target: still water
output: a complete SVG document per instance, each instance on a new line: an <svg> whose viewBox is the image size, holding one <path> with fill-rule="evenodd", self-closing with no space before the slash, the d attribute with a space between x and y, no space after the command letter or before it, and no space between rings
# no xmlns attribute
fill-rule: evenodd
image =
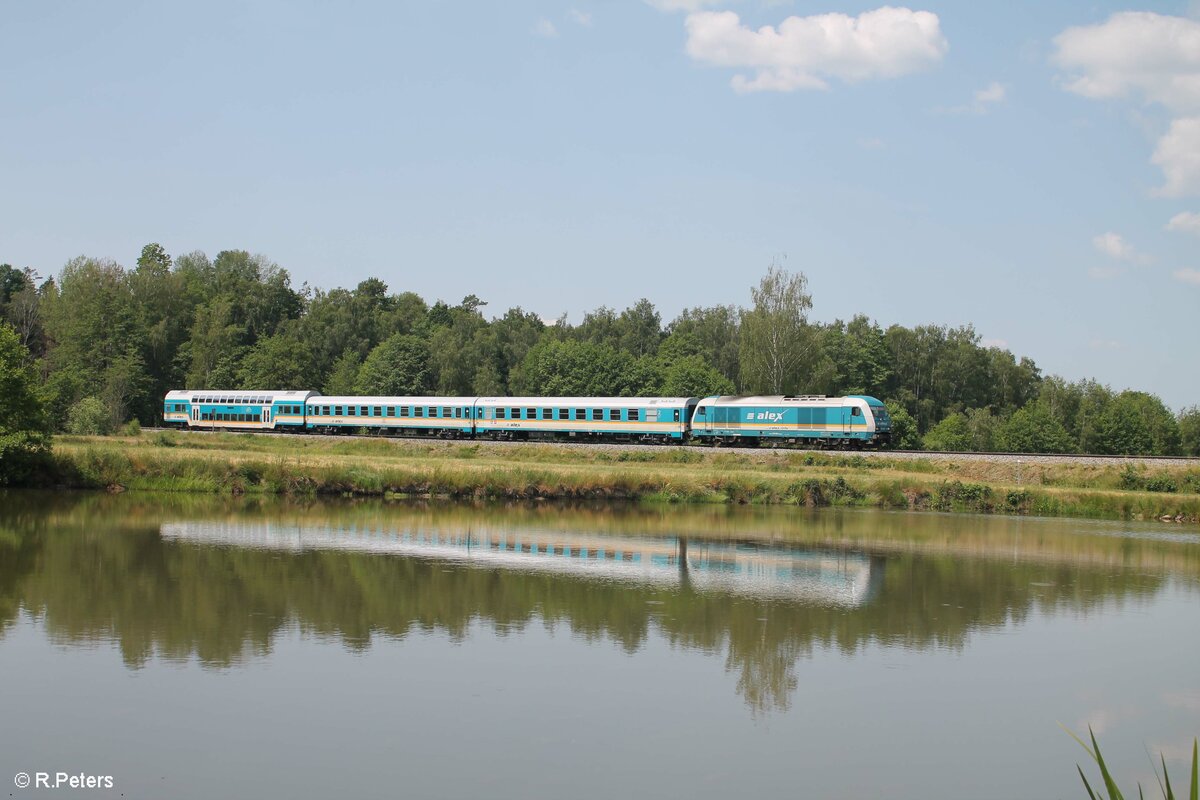
<svg viewBox="0 0 1200 800"><path fill-rule="evenodd" d="M169 497L12 494L0 494L0 764L13 797L45 796L13 787L16 772L112 776L114 787L82 792L94 797L760 797L897 798L1082 797L1074 765L1087 757L1060 727L1095 730L1120 777L1157 791L1147 752L1163 753L1181 779L1200 723L1200 530L1172 525L783 509L416 505L378 502L301 504Z"/></svg>

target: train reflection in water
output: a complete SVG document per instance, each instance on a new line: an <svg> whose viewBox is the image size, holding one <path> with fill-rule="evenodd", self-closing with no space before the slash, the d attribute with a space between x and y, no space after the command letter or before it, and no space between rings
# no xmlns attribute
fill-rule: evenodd
<svg viewBox="0 0 1200 800"><path fill-rule="evenodd" d="M862 606L877 593L884 566L883 558L833 550L799 549L758 544L680 537L644 538L475 526L467 530L446 530L433 527L401 530L323 527L260 523L174 522L161 525L163 539L226 546L287 551L330 550L378 553L512 570L552 573L567 576L737 595L755 598L847 607Z"/></svg>

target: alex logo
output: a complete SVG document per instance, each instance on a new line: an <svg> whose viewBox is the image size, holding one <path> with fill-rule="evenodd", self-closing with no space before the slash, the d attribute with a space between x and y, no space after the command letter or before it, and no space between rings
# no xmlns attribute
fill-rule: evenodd
<svg viewBox="0 0 1200 800"><path fill-rule="evenodd" d="M779 422L783 420L784 412L777 412L765 411L757 412L751 411L747 413L747 421L760 421Z"/></svg>

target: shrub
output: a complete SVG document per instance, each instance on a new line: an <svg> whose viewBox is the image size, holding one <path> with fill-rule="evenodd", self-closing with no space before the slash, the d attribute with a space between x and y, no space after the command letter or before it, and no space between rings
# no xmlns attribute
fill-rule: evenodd
<svg viewBox="0 0 1200 800"><path fill-rule="evenodd" d="M1178 485L1174 479L1168 476L1156 476L1147 480L1145 487L1147 491L1156 492L1174 493L1178 491Z"/></svg>
<svg viewBox="0 0 1200 800"><path fill-rule="evenodd" d="M110 423L110 416L102 401L95 397L85 397L74 404L68 411L67 426L68 433L79 435L106 435L111 432Z"/></svg>

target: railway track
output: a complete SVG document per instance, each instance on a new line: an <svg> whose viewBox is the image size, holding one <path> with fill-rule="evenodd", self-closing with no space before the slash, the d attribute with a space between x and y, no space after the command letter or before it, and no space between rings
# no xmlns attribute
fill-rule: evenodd
<svg viewBox="0 0 1200 800"><path fill-rule="evenodd" d="M1098 465L1147 464L1190 466L1200 466L1200 458L1176 456L1119 456L1105 455L910 451L902 450L867 450L849 451L810 449L790 447L745 447L721 446L718 451L749 454L769 452L809 452L838 457L889 458L907 460L936 459L963 461L991 461L1036 464L1053 464L1072 463ZM221 431L169 428L144 428L145 432L173 431L181 434L206 435L225 433L279 437L300 436L317 439L340 441L348 439L382 439L408 443L419 442L448 446L480 446L501 448L519 446L566 446L608 451L659 451L672 445L605 442L551 442L480 439L443 439L434 437L366 434L344 435L306 433L300 434L272 431ZM712 451L712 446L693 444L676 446Z"/></svg>

